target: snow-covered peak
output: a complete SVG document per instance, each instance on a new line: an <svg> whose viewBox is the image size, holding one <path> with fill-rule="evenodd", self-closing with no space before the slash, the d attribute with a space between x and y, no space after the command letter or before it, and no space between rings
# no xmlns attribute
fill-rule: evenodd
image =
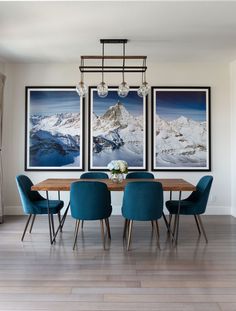
<svg viewBox="0 0 236 311"><path fill-rule="evenodd" d="M177 120L176 118L176 122L180 123L185 124L189 123L190 120L187 118L183 116L180 116Z"/></svg>
<svg viewBox="0 0 236 311"><path fill-rule="evenodd" d="M32 131L37 132L41 130L43 131L47 131L53 134L58 133L74 135L75 134L79 135L80 123L80 113L58 113L58 114L47 116L31 116ZM78 129L78 133L74 132Z"/></svg>
<svg viewBox="0 0 236 311"><path fill-rule="evenodd" d="M130 117L132 117L122 103L118 101L114 106L110 106L109 108L102 117L103 121L104 120L110 121L115 120L119 122L125 123L127 124Z"/></svg>

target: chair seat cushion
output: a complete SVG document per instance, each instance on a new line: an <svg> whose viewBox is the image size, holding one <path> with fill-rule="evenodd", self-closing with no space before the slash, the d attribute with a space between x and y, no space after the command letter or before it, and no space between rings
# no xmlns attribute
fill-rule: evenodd
<svg viewBox="0 0 236 311"><path fill-rule="evenodd" d="M195 206L192 201L185 200L181 200L180 207L180 214L183 215L192 215L199 214L199 213L195 207ZM177 214L178 212L179 200L170 200L166 202L166 207L168 210L170 214Z"/></svg>
<svg viewBox="0 0 236 311"><path fill-rule="evenodd" d="M50 213L55 214L56 214L63 208L64 204L64 202L60 200L49 200L49 205ZM48 204L47 200L37 200L39 201L35 201L34 204L37 209L37 213L40 214L47 214L48 212Z"/></svg>

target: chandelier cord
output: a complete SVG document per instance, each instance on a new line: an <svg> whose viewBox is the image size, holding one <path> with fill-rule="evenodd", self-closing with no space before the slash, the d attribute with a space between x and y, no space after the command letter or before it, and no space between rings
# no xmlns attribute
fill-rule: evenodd
<svg viewBox="0 0 236 311"><path fill-rule="evenodd" d="M102 43L102 83L104 83L104 43Z"/></svg>
<svg viewBox="0 0 236 311"><path fill-rule="evenodd" d="M123 43L123 70L122 74L123 82L124 84L124 77L125 63L125 43Z"/></svg>

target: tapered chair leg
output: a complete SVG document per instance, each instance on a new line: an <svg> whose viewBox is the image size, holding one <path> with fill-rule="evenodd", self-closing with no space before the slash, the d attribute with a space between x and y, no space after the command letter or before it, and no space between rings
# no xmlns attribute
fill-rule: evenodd
<svg viewBox="0 0 236 311"><path fill-rule="evenodd" d="M201 219L200 215L197 215L197 216L199 223L200 226L204 236L206 243L208 243L208 241L206 233Z"/></svg>
<svg viewBox="0 0 236 311"><path fill-rule="evenodd" d="M195 214L194 217L197 227L199 235L201 235L201 231L200 228L197 217Z"/></svg>
<svg viewBox="0 0 236 311"><path fill-rule="evenodd" d="M82 220L81 225L82 230L84 227L84 220Z"/></svg>
<svg viewBox="0 0 236 311"><path fill-rule="evenodd" d="M76 245L78 234L80 222L80 220L76 220L75 226L74 239L73 250L74 250Z"/></svg>
<svg viewBox="0 0 236 311"><path fill-rule="evenodd" d="M58 212L58 219L60 227L60 232L62 232L62 228L61 219L61 214L62 213Z"/></svg>
<svg viewBox="0 0 236 311"><path fill-rule="evenodd" d="M109 219L107 219L109 218L105 219L106 228L107 228L108 237L111 241L111 237L110 228Z"/></svg>
<svg viewBox="0 0 236 311"><path fill-rule="evenodd" d="M128 232L128 236L127 247L127 251L129 251L130 244L131 240L132 230L133 224L133 220L131 220L129 221Z"/></svg>
<svg viewBox="0 0 236 311"><path fill-rule="evenodd" d="M33 232L32 231L32 230L36 216L36 214L34 214L33 217L30 228L29 233Z"/></svg>
<svg viewBox="0 0 236 311"><path fill-rule="evenodd" d="M54 221L54 215L53 214L49 214L51 215L51 222L52 228L53 238L55 236L55 232Z"/></svg>
<svg viewBox="0 0 236 311"><path fill-rule="evenodd" d="M155 223L156 231L157 239L157 243L159 250L160 248L160 241L159 243L160 239L160 235L158 222L156 219Z"/></svg>
<svg viewBox="0 0 236 311"><path fill-rule="evenodd" d="M123 239L127 238L126 237L126 235L127 229L128 221L129 220L125 219L123 233Z"/></svg>
<svg viewBox="0 0 236 311"><path fill-rule="evenodd" d="M169 214L169 228L171 228L172 216L172 214Z"/></svg>
<svg viewBox="0 0 236 311"><path fill-rule="evenodd" d="M105 251L106 248L105 247L105 241L104 226L103 219L100 220L101 231L101 235L103 243L103 247Z"/></svg>
<svg viewBox="0 0 236 311"><path fill-rule="evenodd" d="M22 242L24 239L24 237L28 227L32 214L31 213L28 217L25 227L23 233L21 240Z"/></svg>

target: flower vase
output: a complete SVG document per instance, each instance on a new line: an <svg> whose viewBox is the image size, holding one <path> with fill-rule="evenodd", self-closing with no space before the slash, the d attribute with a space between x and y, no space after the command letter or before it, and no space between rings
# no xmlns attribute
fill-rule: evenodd
<svg viewBox="0 0 236 311"><path fill-rule="evenodd" d="M113 173L112 172L111 177L110 179L115 183L122 183L122 182L124 179L124 174L122 173Z"/></svg>

